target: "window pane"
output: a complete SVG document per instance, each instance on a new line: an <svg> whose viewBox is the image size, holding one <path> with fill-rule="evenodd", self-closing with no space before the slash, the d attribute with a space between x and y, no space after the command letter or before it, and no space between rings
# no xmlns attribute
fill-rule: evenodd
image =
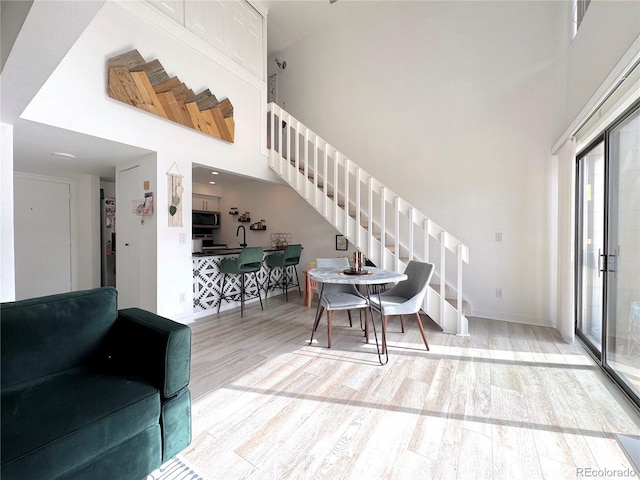
<svg viewBox="0 0 640 480"><path fill-rule="evenodd" d="M640 397L640 110L611 131L609 148L610 176L610 197L608 240L609 268L607 302L608 306L607 331L607 363L622 379L636 395Z"/></svg>
<svg viewBox="0 0 640 480"><path fill-rule="evenodd" d="M602 345L603 283L603 275L601 271L601 260L604 253L604 212L605 204L604 185L604 143L601 142L580 159L580 210L579 277L578 330L592 346L596 351L600 352Z"/></svg>

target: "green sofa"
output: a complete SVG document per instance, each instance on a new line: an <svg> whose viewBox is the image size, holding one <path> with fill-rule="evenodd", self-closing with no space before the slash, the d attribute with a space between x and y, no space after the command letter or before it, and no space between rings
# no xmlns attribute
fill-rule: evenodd
<svg viewBox="0 0 640 480"><path fill-rule="evenodd" d="M191 401L188 387L191 356L191 332L189 327L137 308L117 310L117 290L107 287L0 304L1 366L1 415L0 476L3 480L22 479L127 479L140 480L191 443Z"/></svg>

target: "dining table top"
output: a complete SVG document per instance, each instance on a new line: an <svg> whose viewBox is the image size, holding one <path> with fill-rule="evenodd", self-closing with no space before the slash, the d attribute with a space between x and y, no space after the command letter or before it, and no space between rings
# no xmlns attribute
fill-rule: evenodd
<svg viewBox="0 0 640 480"><path fill-rule="evenodd" d="M331 267L325 268L316 268L310 269L307 273L311 279L321 283L344 284L355 284L360 285L390 283L402 281L408 278L406 274L374 267L366 267L363 269L365 273L351 273L350 269Z"/></svg>

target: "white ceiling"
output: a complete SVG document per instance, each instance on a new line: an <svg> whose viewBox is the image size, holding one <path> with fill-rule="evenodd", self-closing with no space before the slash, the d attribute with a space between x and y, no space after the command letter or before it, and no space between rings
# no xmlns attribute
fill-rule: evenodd
<svg viewBox="0 0 640 480"><path fill-rule="evenodd" d="M114 181L116 164L125 161L134 160L153 153L144 149L20 119L14 125L14 171L55 176L77 174L89 174L99 176L104 180ZM298 41L339 18L355 15L366 7L367 2L342 0L332 4L327 0L266 0L262 2L269 10L267 37L269 54L277 52ZM216 181L216 186L227 186L247 181L248 180L222 171ZM193 174L193 182L208 184L211 174L208 168L200 168L194 165ZM74 159L52 156L52 152L62 152L76 155Z"/></svg>
<svg viewBox="0 0 640 480"><path fill-rule="evenodd" d="M208 184L212 181L214 181L216 187L229 187L250 181L250 178L226 172L218 169L214 169L196 164L194 164L192 170L192 183ZM212 171L216 171L218 174L212 174Z"/></svg>
<svg viewBox="0 0 640 480"><path fill-rule="evenodd" d="M85 174L100 176L103 180L114 181L116 163L139 159L154 153L153 152L133 146L54 127L31 121L19 119L14 126L14 170L20 172L54 176ZM63 158L51 154L58 152L73 155L77 158Z"/></svg>

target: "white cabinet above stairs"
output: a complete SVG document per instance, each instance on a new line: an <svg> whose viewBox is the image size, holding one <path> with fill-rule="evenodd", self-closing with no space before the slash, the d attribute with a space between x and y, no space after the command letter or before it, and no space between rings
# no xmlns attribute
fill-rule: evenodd
<svg viewBox="0 0 640 480"><path fill-rule="evenodd" d="M354 245L379 267L402 272L411 259L435 263L436 271L423 306L423 311L446 332L468 336L468 319L470 305L462 293L463 264L469 261L468 247L423 214L278 106L270 102L268 126L280 125L284 128L268 128L269 166L277 173Z"/></svg>

